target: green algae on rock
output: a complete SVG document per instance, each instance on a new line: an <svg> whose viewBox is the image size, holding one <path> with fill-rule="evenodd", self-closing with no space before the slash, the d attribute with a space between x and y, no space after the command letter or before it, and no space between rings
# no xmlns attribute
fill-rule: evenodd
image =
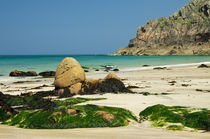
<svg viewBox="0 0 210 139"><path fill-rule="evenodd" d="M5 124L16 126L24 128L49 129L59 129L74 128L107 127L115 127L128 125L128 119L131 119L137 121L136 117L129 111L121 108L109 107L105 107L107 106L102 107L95 105L81 105L77 106L73 105L63 106L62 105L52 110L46 110L42 111L32 110L24 110L22 111L18 114L6 121ZM104 119L105 118L101 115L96 114L100 111L104 111L113 116L112 118ZM67 109L73 109L77 111L77 113L73 114L71 114L67 113Z"/></svg>
<svg viewBox="0 0 210 139"><path fill-rule="evenodd" d="M188 107L176 106L166 106L159 104L152 106L146 108L146 109L139 113L139 115L141 118L142 119L147 119L150 121L152 121L154 126L163 127L167 125L167 129L176 130L180 130L184 128L184 126L197 129L205 130L209 131L210 129L210 110L204 109L192 108ZM177 123L182 125L176 125ZM170 123L169 127L168 124L168 123Z"/></svg>

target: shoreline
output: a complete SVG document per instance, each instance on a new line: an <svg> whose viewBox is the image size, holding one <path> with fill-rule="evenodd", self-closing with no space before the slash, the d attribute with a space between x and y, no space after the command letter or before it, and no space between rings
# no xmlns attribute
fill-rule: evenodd
<svg viewBox="0 0 210 139"><path fill-rule="evenodd" d="M164 67L168 68L173 67L180 67L195 66L203 64L210 64L210 62L208 61L203 61L205 62L189 63L179 64L163 65L150 66L150 65L147 67L140 67L124 68L119 69L121 68L118 69L121 70L115 73L122 72L130 72L135 71L150 70L157 67ZM0 81L8 79L8 81L14 79L12 80L23 79L29 79L40 78L43 76L33 76L17 77L11 77L8 75L3 75L1 76L0 77ZM102 71L90 71L85 74L104 74L108 73L108 72ZM109 72L114 72L115 71L110 70Z"/></svg>

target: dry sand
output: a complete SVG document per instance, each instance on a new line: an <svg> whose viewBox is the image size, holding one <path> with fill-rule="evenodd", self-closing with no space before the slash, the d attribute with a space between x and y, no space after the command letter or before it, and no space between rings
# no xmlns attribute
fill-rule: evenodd
<svg viewBox="0 0 210 139"><path fill-rule="evenodd" d="M97 97L102 97L107 98L106 100L94 101L90 101L82 104L94 104L126 108L132 111L138 117L139 112L145 109L146 107L157 104L162 104L172 106L187 106L201 108L206 108L210 109L210 68L197 68L197 66L186 66L184 67L175 67L163 70L147 70L124 72L118 72L117 75L122 78L128 80L124 80L125 86L138 86L139 88L132 89L133 91L141 93L142 92L148 92L152 95L145 96L141 94L112 94L108 93L103 95L93 95L73 96L76 97L88 97L92 98ZM181 139L190 138L210 138L210 132L204 132L174 131L170 131L163 129L151 128L147 122L139 124L135 122L126 127L110 128L92 128L56 130L46 130L24 129L4 125L0 125L0 138L22 138L20 139L28 138L35 139L50 138L120 138L143 138L141 139L150 138L169 138L176 139L183 138ZM14 83L10 81L0 82L5 85L0 85L0 91L11 94L18 94L31 91L48 90L53 89L52 85L53 79L30 79L31 81L38 80L42 80L36 82ZM87 74L87 78L104 78L107 73L91 73ZM40 86L44 84L49 86L47 87L42 87L38 89L29 89ZM165 95L161 94L163 93L168 93ZM28 79L20 79L23 80L30 80Z"/></svg>

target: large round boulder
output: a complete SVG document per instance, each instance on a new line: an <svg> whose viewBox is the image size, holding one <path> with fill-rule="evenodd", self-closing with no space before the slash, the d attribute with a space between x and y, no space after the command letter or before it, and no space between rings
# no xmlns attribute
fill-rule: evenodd
<svg viewBox="0 0 210 139"><path fill-rule="evenodd" d="M84 70L77 61L73 58L67 57L68 58L64 58L60 64L58 66L56 71L55 80L54 84L56 88L62 88L69 87L74 84L82 82L85 80L85 74Z"/></svg>

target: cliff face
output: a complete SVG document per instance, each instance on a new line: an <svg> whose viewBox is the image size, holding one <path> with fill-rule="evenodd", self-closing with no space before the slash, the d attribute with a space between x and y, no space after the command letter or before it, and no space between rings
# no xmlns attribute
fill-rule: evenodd
<svg viewBox="0 0 210 139"><path fill-rule="evenodd" d="M144 25L138 28L136 38L132 39L127 47L120 48L114 55L210 55L210 0L191 0L187 5L182 8L177 12L167 18L163 17L159 18L160 19L151 20Z"/></svg>

